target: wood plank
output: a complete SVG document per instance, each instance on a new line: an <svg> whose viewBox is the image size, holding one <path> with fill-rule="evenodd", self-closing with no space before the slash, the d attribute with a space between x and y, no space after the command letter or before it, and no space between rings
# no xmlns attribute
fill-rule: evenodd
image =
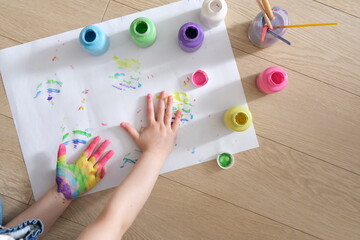
<svg viewBox="0 0 360 240"><path fill-rule="evenodd" d="M343 91L295 72L285 69L289 76L289 83L286 89L282 92L269 95L264 95L256 89L255 82L257 75L266 68L275 64L261 59L237 50L234 50L235 55L248 102L254 118L256 132L260 135L273 140L331 163L359 174L360 172L360 161L358 161L360 154L359 141L360 143L360 109L354 106L360 106L360 98L352 94Z"/></svg>
<svg viewBox="0 0 360 240"><path fill-rule="evenodd" d="M52 240L67 239L72 240L77 238L85 227L79 224L65 219L60 217L49 231L44 237L43 239L46 240Z"/></svg>
<svg viewBox="0 0 360 240"><path fill-rule="evenodd" d="M0 3L0 22L2 23L0 26L0 35L7 36L21 42L27 42L60 33L100 22L109 0L80 0L76 1L68 0L62 0L46 1L38 0L30 1L18 0L10 1L2 0Z"/></svg>
<svg viewBox="0 0 360 240"><path fill-rule="evenodd" d="M18 139L16 133L13 121L12 119L4 116L0 114L0 133L1 131L0 140L1 144L0 145L0 193L9 196L24 203L28 203L32 193L30 183L27 174L25 166L21 153Z"/></svg>
<svg viewBox="0 0 360 240"><path fill-rule="evenodd" d="M355 40L357 37L357 26L360 25L360 19L313 1L307 1L305 5L302 1L296 1L278 0L275 4L278 6L286 6L293 24L329 22L341 22L339 26L299 28L289 30L285 37L293 42L293 46L290 47L280 42L270 48L262 49L256 47L252 45L247 36L247 32L249 24L259 12L258 5L252 0L245 0L240 3L235 0L228 0L229 10L226 22L231 41L233 47L254 55L259 56L279 65L284 66L311 77L335 86L355 94L360 95L360 55L360 47ZM137 1L120 1L140 11L150 8L160 6L175 1L169 0L164 0L150 1L141 0Z"/></svg>
<svg viewBox="0 0 360 240"><path fill-rule="evenodd" d="M123 16L124 16L138 12L139 11L131 7L114 1L110 1L109 5L106 12L105 12L103 21L105 21Z"/></svg>
<svg viewBox="0 0 360 240"><path fill-rule="evenodd" d="M20 202L16 200L6 196L7 195L0 194L0 199L2 200L3 212L3 221L2 225L6 225L9 222L15 217L25 210L28 206L29 205Z"/></svg>
<svg viewBox="0 0 360 240"><path fill-rule="evenodd" d="M1 75L0 76L0 114L2 114L9 117L13 117L12 116L8 102L4 87L3 82ZM4 49L10 47L18 45L20 43L2 36L0 36L0 49Z"/></svg>
<svg viewBox="0 0 360 240"><path fill-rule="evenodd" d="M190 187L232 203L236 205L308 233L322 239L356 239L360 234L360 220L359 216L360 206L360 190L359 186L360 176L341 169L263 138L259 137L260 148L236 154L236 162L233 168L229 170L223 170L218 167L215 161L208 162L181 170L165 174L164 177L177 181Z"/></svg>
<svg viewBox="0 0 360 240"><path fill-rule="evenodd" d="M204 194L176 183L160 177L152 193L150 198L136 220L133 225L125 235L123 239L231 239L316 239L306 234L273 221L237 207L218 199ZM112 191L108 190L101 193L98 193L83 197L73 202L64 215L64 217L80 223L86 225L93 221L98 215L108 200Z"/></svg>
<svg viewBox="0 0 360 240"><path fill-rule="evenodd" d="M360 17L360 5L358 0L337 1L335 1L337 0L315 0L313 1L319 2L332 7L350 14L357 17Z"/></svg>

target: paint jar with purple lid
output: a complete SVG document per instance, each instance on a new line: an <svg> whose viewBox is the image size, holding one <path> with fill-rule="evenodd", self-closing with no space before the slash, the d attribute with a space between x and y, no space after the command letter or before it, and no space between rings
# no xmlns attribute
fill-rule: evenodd
<svg viewBox="0 0 360 240"><path fill-rule="evenodd" d="M251 23L248 29L248 37L251 42L256 46L262 48L266 48L271 46L276 43L279 39L275 37L269 33L266 33L265 37L264 42L261 42L261 39L263 28L265 25L265 21L263 15L263 13L259 13ZM289 25L290 23L290 19L288 14L287 11L279 7L272 7L274 18L270 23L274 26L278 26ZM279 29L275 29L271 30L271 31L280 36L282 36L286 33L287 29L288 28L277 28Z"/></svg>
<svg viewBox="0 0 360 240"><path fill-rule="evenodd" d="M189 23L184 24L180 29L178 33L178 40L180 48L186 52L193 52L199 49L201 46L204 40L204 32L200 25L197 24L193 22L189 22Z"/></svg>
<svg viewBox="0 0 360 240"><path fill-rule="evenodd" d="M98 56L103 54L108 50L109 46L109 40L107 36L104 31L100 28L96 26L92 25L91 25L82 29L82 30L79 35L79 39L80 43L85 50L89 53L95 56Z"/></svg>

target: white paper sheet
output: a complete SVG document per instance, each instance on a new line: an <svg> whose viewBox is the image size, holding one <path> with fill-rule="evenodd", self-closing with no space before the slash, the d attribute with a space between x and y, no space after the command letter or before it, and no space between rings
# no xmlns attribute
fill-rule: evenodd
<svg viewBox="0 0 360 240"><path fill-rule="evenodd" d="M182 168L213 159L221 152L235 153L258 147L254 126L244 132L233 132L227 129L223 122L223 116L226 110L237 105L247 105L235 60L232 51L225 24L209 30L205 28L205 40L202 47L195 53L187 53L178 48L177 33L182 24L190 21L200 23L199 15L202 1L182 1L97 24L110 37L110 48L106 54L95 57L90 55L82 49L78 40L79 29L35 41L0 51L0 68L31 183L35 199L39 199L55 182L55 173L58 145L62 142L67 143L68 161L75 161L85 147L85 142L98 135L112 141L110 148L117 152L107 165L108 169L106 177L90 192L95 192L118 185L127 175L140 155L136 146L127 134L119 127L119 123L125 121L133 124L139 129L145 125L145 97L147 93L157 94L162 90L172 93L179 92L178 96L184 98L180 93L187 94L186 104L180 104L186 110L178 136L176 146L162 169L162 173ZM153 46L144 49L135 46L130 37L128 29L132 20L140 16L149 17L157 26L157 39ZM210 76L207 86L196 88L187 79L197 69L203 69ZM88 133L72 132L79 129ZM47 89L53 89L49 95Z"/></svg>

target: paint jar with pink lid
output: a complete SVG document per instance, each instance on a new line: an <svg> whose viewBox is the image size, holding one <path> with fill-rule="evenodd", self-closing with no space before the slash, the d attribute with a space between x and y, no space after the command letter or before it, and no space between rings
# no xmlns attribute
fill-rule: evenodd
<svg viewBox="0 0 360 240"><path fill-rule="evenodd" d="M257 84L258 89L264 93L268 94L278 92L284 89L286 86L288 82L288 77L286 71L281 68L277 66L273 66L266 69L259 75L256 82Z"/></svg>
<svg viewBox="0 0 360 240"><path fill-rule="evenodd" d="M191 77L191 80L194 85L198 87L201 87L206 85L208 81L208 75L202 70L198 70L194 72Z"/></svg>

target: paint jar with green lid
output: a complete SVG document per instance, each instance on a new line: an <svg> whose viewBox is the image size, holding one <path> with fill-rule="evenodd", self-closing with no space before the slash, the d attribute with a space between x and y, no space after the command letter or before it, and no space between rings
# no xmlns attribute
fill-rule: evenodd
<svg viewBox="0 0 360 240"><path fill-rule="evenodd" d="M233 155L229 153L225 152L220 154L217 157L217 163L220 167L224 169L228 169L232 167L233 166L235 161Z"/></svg>
<svg viewBox="0 0 360 240"><path fill-rule="evenodd" d="M156 39L156 29L155 25L150 19L143 17L139 17L132 22L130 26L130 34L133 40L137 46L144 48L151 46L154 43Z"/></svg>
<svg viewBox="0 0 360 240"><path fill-rule="evenodd" d="M247 130L251 125L252 123L252 117L251 113L248 108L241 106L235 106L235 107L228 109L224 115L224 121L226 126L231 130L239 132Z"/></svg>

